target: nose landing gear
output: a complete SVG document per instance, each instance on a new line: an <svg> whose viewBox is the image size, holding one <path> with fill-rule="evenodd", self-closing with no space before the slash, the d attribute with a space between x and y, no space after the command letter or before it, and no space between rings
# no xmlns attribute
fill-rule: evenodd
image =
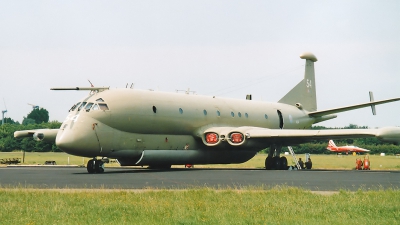
<svg viewBox="0 0 400 225"><path fill-rule="evenodd" d="M94 159L89 160L87 164L87 169L88 173L103 173L104 171L104 162L101 160L97 160L96 158L92 158Z"/></svg>

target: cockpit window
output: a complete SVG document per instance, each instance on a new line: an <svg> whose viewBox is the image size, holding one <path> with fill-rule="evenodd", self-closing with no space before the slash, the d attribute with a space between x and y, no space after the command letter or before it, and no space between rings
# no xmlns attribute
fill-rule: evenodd
<svg viewBox="0 0 400 225"><path fill-rule="evenodd" d="M79 111L85 106L87 102L84 102L79 106L78 111Z"/></svg>
<svg viewBox="0 0 400 225"><path fill-rule="evenodd" d="M94 103L88 103L85 108L86 111L89 112L91 108Z"/></svg>
<svg viewBox="0 0 400 225"><path fill-rule="evenodd" d="M100 98L95 101L97 102L103 102L105 101L101 98Z"/></svg>
<svg viewBox="0 0 400 225"><path fill-rule="evenodd" d="M103 110L109 110L108 106L106 106L108 105L104 103L100 103L98 104L100 109Z"/></svg>
<svg viewBox="0 0 400 225"><path fill-rule="evenodd" d="M93 109L92 107L92 111L95 110L99 110L99 108L98 104L94 104Z"/></svg>
<svg viewBox="0 0 400 225"><path fill-rule="evenodd" d="M74 111L75 109L81 102L79 102L77 103L71 107L72 108L68 111Z"/></svg>

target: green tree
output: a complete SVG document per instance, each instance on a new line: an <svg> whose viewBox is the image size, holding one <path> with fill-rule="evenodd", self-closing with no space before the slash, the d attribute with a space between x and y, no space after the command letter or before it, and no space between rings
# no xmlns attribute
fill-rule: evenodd
<svg viewBox="0 0 400 225"><path fill-rule="evenodd" d="M27 118L35 120L35 123L39 124L41 123L45 123L49 122L49 113L46 109L42 108L38 109L39 108L35 108L28 114Z"/></svg>
<svg viewBox="0 0 400 225"><path fill-rule="evenodd" d="M34 124L37 122L33 119L24 117L23 122L22 120L22 125L25 125Z"/></svg>
<svg viewBox="0 0 400 225"><path fill-rule="evenodd" d="M4 123L7 124L19 124L19 122L18 121L14 121L13 119L9 117L5 117L4 119Z"/></svg>

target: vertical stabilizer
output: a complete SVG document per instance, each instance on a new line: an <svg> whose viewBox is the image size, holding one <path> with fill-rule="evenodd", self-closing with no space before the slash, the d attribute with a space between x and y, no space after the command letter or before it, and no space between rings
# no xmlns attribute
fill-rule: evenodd
<svg viewBox="0 0 400 225"><path fill-rule="evenodd" d="M314 63L318 59L311 53L303 53L299 58L306 59L305 72L304 79L299 83L282 98L277 102L291 105L295 105L296 103L300 103L303 109L310 111L317 111L316 92L315 78Z"/></svg>
<svg viewBox="0 0 400 225"><path fill-rule="evenodd" d="M328 147L337 147L333 140L329 140L328 145Z"/></svg>

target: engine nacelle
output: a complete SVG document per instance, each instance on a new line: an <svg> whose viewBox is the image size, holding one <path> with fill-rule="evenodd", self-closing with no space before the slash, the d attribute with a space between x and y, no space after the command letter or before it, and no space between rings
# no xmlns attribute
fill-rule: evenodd
<svg viewBox="0 0 400 225"><path fill-rule="evenodd" d="M33 134L33 139L37 141L51 142L55 142L56 137L58 132L58 129L41 129L43 130L39 130Z"/></svg>
<svg viewBox="0 0 400 225"><path fill-rule="evenodd" d="M39 129L35 130L28 130L18 131L14 132L14 137L17 138L34 137L32 138L36 141L41 141L54 143L59 129Z"/></svg>
<svg viewBox="0 0 400 225"><path fill-rule="evenodd" d="M208 146L215 146L220 144L225 141L229 144L233 146L238 146L244 144L247 138L249 138L248 134L245 134L245 131L250 128L246 127L233 128L231 127L218 127L216 128L212 128L205 131L204 131L202 139L204 144Z"/></svg>

